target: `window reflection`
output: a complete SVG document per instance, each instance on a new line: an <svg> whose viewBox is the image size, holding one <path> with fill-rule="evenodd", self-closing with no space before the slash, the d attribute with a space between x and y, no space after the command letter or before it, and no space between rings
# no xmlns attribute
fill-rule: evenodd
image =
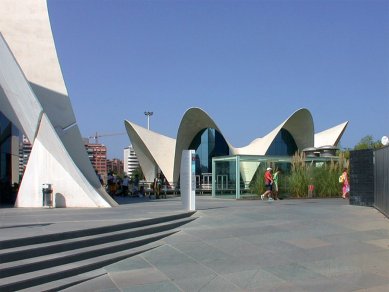
<svg viewBox="0 0 389 292"><path fill-rule="evenodd" d="M212 128L207 128L202 130L195 136L190 145L189 148L195 150L196 160L196 174L200 175L203 173L212 173L212 157L222 156L229 155L229 148L227 143L223 137L219 132Z"/></svg>
<svg viewBox="0 0 389 292"><path fill-rule="evenodd" d="M266 154L266 155L281 156L293 156L298 149L294 139L290 133L290 132L285 129L281 129L281 130L273 141Z"/></svg>

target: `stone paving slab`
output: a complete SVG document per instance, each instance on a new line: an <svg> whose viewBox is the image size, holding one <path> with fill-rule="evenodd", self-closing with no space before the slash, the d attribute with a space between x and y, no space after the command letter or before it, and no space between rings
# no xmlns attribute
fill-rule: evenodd
<svg viewBox="0 0 389 292"><path fill-rule="evenodd" d="M336 199L286 200L272 202L260 201L214 199L210 197L196 197L197 212L195 215L198 219L181 227L179 232L160 241L163 246L106 267L106 275L67 289L65 291L388 291L389 283L389 219L373 208L348 205L347 200ZM58 216L33 216L33 211L27 216L35 219L34 224L51 224L46 226L30 228L43 230L61 224L67 228L74 223L74 219L87 221L84 226L98 224L105 218L110 222L125 220L133 220L183 211L179 198L171 198L166 200L146 201L139 203L129 202L109 211L97 210L94 218L93 210L88 212L62 210ZM2 227L12 226L15 222L1 220L1 231L11 229ZM16 218L18 215L4 215L0 208L0 219ZM62 221L73 212L77 215L70 220ZM15 223L26 223L23 219ZM15 230L23 231L22 227Z"/></svg>
<svg viewBox="0 0 389 292"><path fill-rule="evenodd" d="M128 222L171 215L185 212L179 200L150 200L147 198L119 198L122 204L118 207L112 208L0 208L0 220L1 240L11 239L15 238L32 236L98 227L106 226Z"/></svg>

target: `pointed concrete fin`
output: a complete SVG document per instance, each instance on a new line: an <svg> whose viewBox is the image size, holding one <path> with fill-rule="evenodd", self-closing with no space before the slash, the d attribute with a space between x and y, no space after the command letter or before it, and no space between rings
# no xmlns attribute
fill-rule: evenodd
<svg viewBox="0 0 389 292"><path fill-rule="evenodd" d="M24 131L30 141L33 142L34 140L42 111L42 107L37 100L34 93L26 79L22 71L9 48L1 33L0 34L0 108L4 115L14 124Z"/></svg>
<svg viewBox="0 0 389 292"><path fill-rule="evenodd" d="M345 122L333 127L317 133L314 136L314 147L331 146L337 146L348 124L348 121Z"/></svg>
<svg viewBox="0 0 389 292"><path fill-rule="evenodd" d="M46 115L43 114L37 137L36 137L25 173L20 188L16 202L16 207L42 207L42 185L47 183L52 184L53 189L54 207L108 207L112 206L112 199L102 197L83 175L73 161L60 140Z"/></svg>
<svg viewBox="0 0 389 292"><path fill-rule="evenodd" d="M173 181L173 167L176 140L172 138L154 132L128 121L125 121L125 126L128 134L141 165L147 164L146 165L145 169L152 169L153 164L159 167L169 182ZM153 180L156 173L144 173L146 180Z"/></svg>

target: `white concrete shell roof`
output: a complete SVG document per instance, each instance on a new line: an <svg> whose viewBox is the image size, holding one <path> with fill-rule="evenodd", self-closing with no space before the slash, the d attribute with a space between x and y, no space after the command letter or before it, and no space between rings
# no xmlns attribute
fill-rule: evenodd
<svg viewBox="0 0 389 292"><path fill-rule="evenodd" d="M155 168L158 165L165 174L169 182L177 182L179 177L179 172L181 160L181 154L183 150L187 150L196 135L202 130L208 128L216 129L225 139L221 130L209 115L200 108L191 108L184 113L178 131L176 140L147 130L130 122L125 121L128 134L137 155L139 151L141 157L140 162L143 171L148 173L148 169L151 165ZM306 109L299 109L268 134L261 138L257 138L245 147L235 148L226 140L231 155L265 155L279 132L283 129L287 130L293 137L299 150L314 146L315 139L319 139L321 144L334 146L338 143L346 127L348 122L343 123L338 126L322 132L317 137L314 133L314 125L311 113ZM166 142L164 144L158 141L169 141L168 146ZM171 168L174 175L171 176ZM163 164L159 164L161 160Z"/></svg>
<svg viewBox="0 0 389 292"><path fill-rule="evenodd" d="M235 148L233 154L260 155L265 155L272 143L275 138L282 128L289 131L289 132L293 137L299 150L313 145L314 126L312 117L310 113L307 109L299 109L273 130L268 134L262 138L258 138L253 141L248 145L244 147L239 148Z"/></svg>
<svg viewBox="0 0 389 292"><path fill-rule="evenodd" d="M177 181L179 176L179 172L181 163L181 155L183 150L187 150L195 136L202 130L208 128L212 128L217 130L223 137L225 139L222 132L216 124L206 112L199 108L189 108L185 113L181 121L177 134L177 139L175 149L174 169L173 176L173 181ZM233 150L233 147L227 142L230 152Z"/></svg>
<svg viewBox="0 0 389 292"><path fill-rule="evenodd" d="M153 181L154 178L158 169L159 168L169 182L173 182L173 170L172 166L174 161L175 145L175 139L159 134L128 121L125 121L124 123L134 149L145 177L146 181Z"/></svg>
<svg viewBox="0 0 389 292"><path fill-rule="evenodd" d="M51 29L46 0L25 0L21 1L7 0L0 0L0 7L0 109L9 120L24 132L33 145L32 151L19 190L16 202L16 207L42 207L42 184L49 183L53 185L54 198L56 207L108 207L118 205L103 189L87 155L65 85L57 55L54 41Z"/></svg>
<svg viewBox="0 0 389 292"><path fill-rule="evenodd" d="M314 147L333 146L337 146L349 122L345 122L331 128L315 134L314 137Z"/></svg>

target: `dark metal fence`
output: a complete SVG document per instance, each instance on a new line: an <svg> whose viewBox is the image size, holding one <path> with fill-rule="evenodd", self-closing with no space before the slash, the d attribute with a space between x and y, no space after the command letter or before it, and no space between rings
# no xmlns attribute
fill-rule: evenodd
<svg viewBox="0 0 389 292"><path fill-rule="evenodd" d="M350 205L369 206L374 206L374 151L371 149L367 149L365 150L360 150L350 151Z"/></svg>
<svg viewBox="0 0 389 292"><path fill-rule="evenodd" d="M389 146L374 151L374 158L375 162L374 169L374 207L375 207L387 216L389 217Z"/></svg>

